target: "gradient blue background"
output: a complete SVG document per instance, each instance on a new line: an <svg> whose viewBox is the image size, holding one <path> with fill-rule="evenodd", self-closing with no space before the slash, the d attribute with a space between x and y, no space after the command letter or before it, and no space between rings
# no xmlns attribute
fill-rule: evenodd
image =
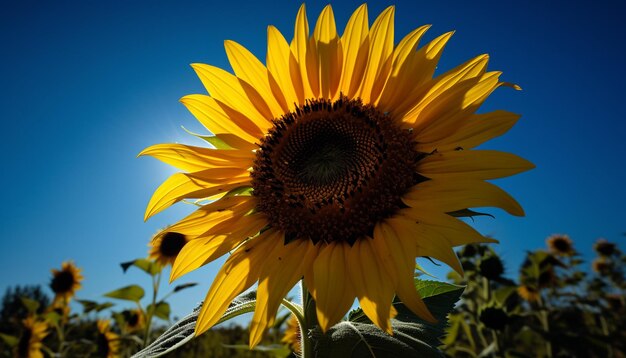
<svg viewBox="0 0 626 358"><path fill-rule="evenodd" d="M72 258L83 270L85 280L79 298L101 300L103 293L131 283L148 284L148 279L138 270L123 274L117 263L146 255L148 240L158 229L181 218L190 208L181 204L143 223L143 211L154 189L173 172L171 168L151 158L134 158L143 148L160 142L196 143L180 126L201 132L202 128L177 100L185 94L205 92L188 64L202 62L230 69L223 48L223 39L237 40L264 60L267 24L274 24L290 39L299 2L230 1L211 4L207 1L22 1L4 2L0 14L0 117L2 124L0 189L2 193L0 236L0 292L12 284L49 284L49 270ZM601 3L500 1L396 1L396 41L421 24L433 24L426 41L447 31L457 29L440 62L439 73L483 52L491 55L490 69L504 70L503 79L523 86L523 92L500 88L481 110L506 109L523 114L521 121L506 135L484 146L518 154L536 163L536 170L496 182L518 199L527 211L526 218L515 218L495 210L496 219L478 218L475 224L480 231L502 240L496 248L506 260L507 274L514 279L525 251L544 247L544 239L552 233L568 233L589 262L592 244L599 236L624 244L622 232L626 230L625 102L626 98L624 10L614 2ZM172 298L174 312L181 316L203 298L222 259L180 280L202 284ZM358 1L348 1L333 5L340 33ZM311 27L325 3L311 2L307 4ZM391 3L370 2L370 22ZM447 268L433 270L443 279Z"/></svg>

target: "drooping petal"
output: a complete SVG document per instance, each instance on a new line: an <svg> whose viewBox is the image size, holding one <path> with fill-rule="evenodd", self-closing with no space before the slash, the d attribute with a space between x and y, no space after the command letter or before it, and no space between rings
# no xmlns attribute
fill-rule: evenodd
<svg viewBox="0 0 626 358"><path fill-rule="evenodd" d="M231 255L218 272L208 292L197 320L195 331L196 336L202 334L216 323L226 310L228 306L236 296L251 286L258 280L265 259L276 243L271 239L275 231L270 229L253 239L249 240L242 245Z"/></svg>
<svg viewBox="0 0 626 358"><path fill-rule="evenodd" d="M392 334L390 318L394 316L396 312L392 305L395 288L379 258L376 254L372 242L372 238L364 238L356 241L354 245L350 249L345 251L347 265L354 290L359 300L360 306L373 323L388 333Z"/></svg>
<svg viewBox="0 0 626 358"><path fill-rule="evenodd" d="M348 278L348 270L345 259L346 255L345 251L350 250L350 246L346 243L342 242L333 242L322 248L313 265L313 269L314 273L313 278L315 290L311 292L315 299L318 322L323 332L325 332L333 325L341 319L351 306L354 301L355 297L351 282Z"/></svg>
<svg viewBox="0 0 626 358"><path fill-rule="evenodd" d="M284 234L277 236L273 239L279 242L271 253L266 257L263 270L260 275L257 293L257 299L256 308L251 322L250 331L250 346L253 347L260 342L266 329L274 324L276 313L282 300L304 274L303 268L304 264L302 258L306 256L308 251L313 245L310 240L295 240L286 245L279 244L284 241Z"/></svg>
<svg viewBox="0 0 626 358"><path fill-rule="evenodd" d="M379 222L374 229L374 238L372 243L376 254L381 260L382 264L385 268L391 281L394 285L396 293L403 303L405 305L418 316L428 321L432 322L436 321L421 298L415 287L414 282L415 259L417 254L417 247L411 242L401 242L403 241L386 222Z"/></svg>

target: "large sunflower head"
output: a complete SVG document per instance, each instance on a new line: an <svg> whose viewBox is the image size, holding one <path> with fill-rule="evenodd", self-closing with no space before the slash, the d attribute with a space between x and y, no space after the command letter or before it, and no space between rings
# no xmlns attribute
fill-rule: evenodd
<svg viewBox="0 0 626 358"><path fill-rule="evenodd" d="M23 329L22 334L15 349L15 356L19 358L43 358L44 356L41 350L43 345L42 342L48 333L48 324L44 321L39 321L32 317L28 317L22 321L23 325Z"/></svg>
<svg viewBox="0 0 626 358"><path fill-rule="evenodd" d="M177 256L183 247L188 241L185 235L177 232L175 232L166 230L158 234L154 237L150 244L149 258L154 260L164 266L169 264L173 264Z"/></svg>
<svg viewBox="0 0 626 358"><path fill-rule="evenodd" d="M119 335L111 331L110 326L110 321L108 320L101 319L97 321L98 334L96 344L97 342L97 352L98 356L109 358L116 358L121 356L119 352L120 350L120 339Z"/></svg>
<svg viewBox="0 0 626 358"><path fill-rule="evenodd" d="M81 282L84 278L81 274L81 270L70 261L62 262L62 266L60 270L52 269L52 278L50 283L50 287L55 294L55 302L63 302L67 303L74 295L77 290L81 288Z"/></svg>
<svg viewBox="0 0 626 358"><path fill-rule="evenodd" d="M160 185L147 206L147 218L184 199L206 199L197 210L168 229L189 239L176 258L171 275L172 280L232 251L210 288L195 328L198 335L216 323L234 297L258 281L257 304L251 327L251 346L259 342L265 329L273 323L280 301L301 277L316 302L317 318L323 331L339 321L357 297L365 313L378 326L391 333L392 301L395 294L415 313L428 320L434 320L415 289L413 278L416 257L427 256L444 262L461 273L461 266L452 248L466 243L493 242L456 217L471 207L499 207L514 215L524 215L521 207L513 198L487 180L512 175L532 168L530 163L512 154L472 148L511 129L520 116L502 110L477 115L476 110L496 88L508 84L499 80L501 72L487 71L488 55L482 55L433 78L441 54L452 33L447 33L420 47L419 42L429 26L418 27L394 46L394 6L385 9L370 26L366 4L354 11L341 36L337 30L331 5L323 9L311 34L304 5L297 14L293 39L288 42L277 28L269 26L267 54L265 65L240 44L226 40L225 47L234 74L207 64L192 65L210 95L186 95L181 101L215 136L209 139L214 148L172 144L155 145L142 151L182 170Z"/></svg>

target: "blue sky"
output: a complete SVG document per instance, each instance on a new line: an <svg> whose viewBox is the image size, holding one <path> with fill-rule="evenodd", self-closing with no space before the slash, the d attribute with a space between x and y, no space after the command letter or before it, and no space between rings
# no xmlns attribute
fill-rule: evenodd
<svg viewBox="0 0 626 358"><path fill-rule="evenodd" d="M189 65L197 61L228 68L222 40L231 39L243 44L260 58L265 58L266 26L273 23L290 39L299 2L283 1L268 3L254 1L212 3L204 1L41 1L23 0L4 4L0 19L1 64L0 69L0 118L4 135L0 143L3 167L0 176L4 202L0 208L2 249L0 253L0 291L13 284L48 284L51 268L60 267L61 262L72 258L83 270L86 279L78 297L99 300L104 292L132 283L149 283L139 272L123 274L117 263L146 255L148 240L158 229L180 218L191 209L181 204L143 223L143 212L154 189L173 172L169 167L150 158L135 158L140 151L151 144L167 142L196 143L180 126L199 131L203 129L177 100L184 95L205 92ZM501 240L496 249L506 259L507 273L514 278L525 251L543 247L545 238L554 233L568 233L588 260L592 243L600 236L623 244L626 227L626 175L625 74L626 35L622 30L624 9L612 1L593 5L571 2L435 1L396 1L396 40L421 24L433 24L425 40L453 29L457 31L444 53L438 72L444 71L482 52L491 54L490 68L504 71L503 79L521 85L523 92L500 88L480 111L507 109L524 115L510 133L484 146L518 154L536 164L536 170L496 182L517 198L527 211L526 218L515 218L496 210L496 219L479 218L475 227ZM182 316L203 298L221 260L179 281L202 283L172 299L174 312ZM340 31L359 1L332 4ZM308 2L309 21L313 23L326 2ZM370 2L370 22L375 18L391 2Z"/></svg>

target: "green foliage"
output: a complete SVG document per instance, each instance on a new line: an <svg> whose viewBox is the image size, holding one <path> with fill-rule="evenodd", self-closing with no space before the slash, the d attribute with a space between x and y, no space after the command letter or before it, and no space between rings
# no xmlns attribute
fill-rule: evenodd
<svg viewBox="0 0 626 358"><path fill-rule="evenodd" d="M131 261L119 263L125 273L132 265L142 270L152 276L153 276L161 272L162 268L157 262L149 260L143 258L137 259Z"/></svg>
<svg viewBox="0 0 626 358"><path fill-rule="evenodd" d="M466 284L467 288L460 303L450 317L450 325L447 336L444 340L444 350L447 355L455 357L487 357L492 356L523 357L553 357L557 356L580 357L622 357L626 355L626 319L625 300L626 284L623 261L626 258L614 244L603 242L595 247L599 256L594 262L592 274L582 266L584 262L576 251L560 252L553 248L528 252L519 270L519 283L486 273L485 260L499 256L488 246L467 245L458 254L465 271L465 279L451 272L450 277L456 284Z"/></svg>
<svg viewBox="0 0 626 358"><path fill-rule="evenodd" d="M104 294L104 296L112 298L131 301L135 302L139 302L144 296L145 292L141 286L137 285L128 285L130 286L123 287L119 289Z"/></svg>

